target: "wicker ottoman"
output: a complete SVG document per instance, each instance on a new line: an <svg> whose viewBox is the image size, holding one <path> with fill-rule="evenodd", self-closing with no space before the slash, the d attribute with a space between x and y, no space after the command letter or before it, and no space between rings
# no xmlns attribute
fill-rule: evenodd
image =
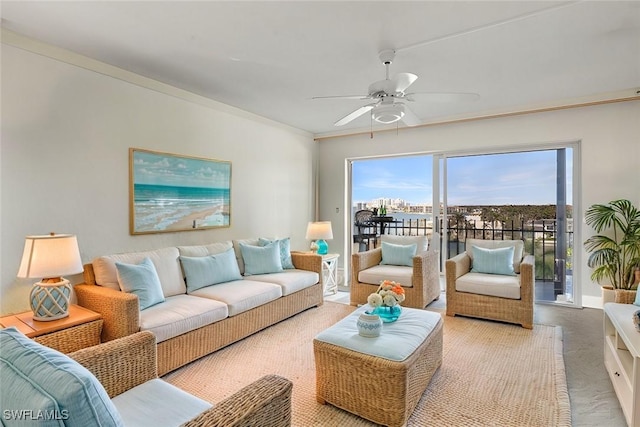
<svg viewBox="0 0 640 427"><path fill-rule="evenodd" d="M361 307L349 316L317 335L313 342L316 368L316 390L318 403L328 403L376 423L388 426L404 426L442 361L442 319L439 314L422 310L404 308L401 317L394 323L384 324L380 337L365 338L358 335L356 324L357 317L365 308Z"/></svg>

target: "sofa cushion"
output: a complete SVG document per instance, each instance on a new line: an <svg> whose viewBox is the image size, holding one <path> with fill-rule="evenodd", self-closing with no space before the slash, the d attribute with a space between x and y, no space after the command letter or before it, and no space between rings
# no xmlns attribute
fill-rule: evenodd
<svg viewBox="0 0 640 427"><path fill-rule="evenodd" d="M518 276L496 275L492 274L476 273L470 272L458 278L455 283L455 287L457 291L483 295L493 296L514 299L520 299L520 285Z"/></svg>
<svg viewBox="0 0 640 427"><path fill-rule="evenodd" d="M232 241L225 241L223 242L218 242L210 244L204 245L182 246L178 246L179 254L182 256L196 257L200 257L222 253L233 247Z"/></svg>
<svg viewBox="0 0 640 427"><path fill-rule="evenodd" d="M132 293L138 296L140 311L149 307L162 302L165 300L162 290L159 278L154 265L150 258L146 257L140 264L136 265L117 262L115 264L117 269L118 279L121 290L128 293Z"/></svg>
<svg viewBox="0 0 640 427"><path fill-rule="evenodd" d="M281 262L283 269L293 269L295 268L292 261L291 255L290 244L290 238L280 239L275 239L259 238L259 246L266 246L271 243L276 242L278 243Z"/></svg>
<svg viewBox="0 0 640 427"><path fill-rule="evenodd" d="M381 264L392 265L406 266L413 267L413 258L416 254L417 244L403 245L394 244L386 242L382 242L381 247L382 255Z"/></svg>
<svg viewBox="0 0 640 427"><path fill-rule="evenodd" d="M146 257L150 258L155 267L162 286L164 297L187 293L181 270L179 259L179 253L177 247L168 247L151 251L126 253L98 257L92 262L96 281L98 285L120 290L115 263L116 261L128 264L138 264Z"/></svg>
<svg viewBox="0 0 640 427"><path fill-rule="evenodd" d="M515 275L513 264L513 256L514 248L513 246L501 248L490 249L472 246L473 260L471 272L501 275Z"/></svg>
<svg viewBox="0 0 640 427"><path fill-rule="evenodd" d="M160 379L153 379L128 390L112 399L127 427L168 426L178 426L194 418L204 411L212 407L210 403L194 396Z"/></svg>
<svg viewBox="0 0 640 427"><path fill-rule="evenodd" d="M358 273L358 281L362 283L366 283L375 285L379 285L384 280L390 280L400 284L404 287L412 287L413 268L405 266L387 265L380 264L367 269L363 270Z"/></svg>
<svg viewBox="0 0 640 427"><path fill-rule="evenodd" d="M228 306L228 312L230 317L236 315L280 298L283 294L281 286L271 283L260 282L247 279L223 283L207 287L194 291L191 295L221 302Z"/></svg>
<svg viewBox="0 0 640 427"><path fill-rule="evenodd" d="M228 314L228 307L221 302L184 294L167 297L163 303L155 305L140 313L140 329L152 331L156 336L156 341L161 342L174 337L226 318Z"/></svg>
<svg viewBox="0 0 640 427"><path fill-rule="evenodd" d="M250 280L277 284L282 287L282 292L283 296L289 295L296 292L314 285L318 283L319 279L318 273L304 270L295 270L286 270L280 273L275 273L260 275L252 275Z"/></svg>
<svg viewBox="0 0 640 427"><path fill-rule="evenodd" d="M473 264L473 255L472 248L473 246L491 249L502 248L512 246L514 247L514 254L513 265L515 273L520 273L520 266L524 253L524 242L521 240L494 240L472 239L466 239L466 251Z"/></svg>
<svg viewBox="0 0 640 427"><path fill-rule="evenodd" d="M274 242L262 247L249 245L242 243L240 245L242 256L244 262L245 270L244 275L247 276L257 274L261 274L276 273L282 271L283 269L280 257L279 246L278 242Z"/></svg>
<svg viewBox="0 0 640 427"><path fill-rule="evenodd" d="M385 242L400 245L406 245L415 244L417 245L416 250L417 253L423 252L428 250L428 238L425 236L408 236L386 235L386 234L381 236L381 242Z"/></svg>
<svg viewBox="0 0 640 427"><path fill-rule="evenodd" d="M193 257L181 256L180 258L186 278L187 292L190 293L203 287L225 282L242 279L237 263L233 249L229 248L224 252L213 255Z"/></svg>
<svg viewBox="0 0 640 427"><path fill-rule="evenodd" d="M255 246L259 246L259 238L252 238L250 239L241 239L232 241L237 260L241 274L245 275L245 266L240 247L241 242L243 244Z"/></svg>
<svg viewBox="0 0 640 427"><path fill-rule="evenodd" d="M0 400L3 410L32 410L35 415L40 411L51 411L54 420L36 420L32 423L19 422L18 425L61 425L82 427L94 425L107 426L124 426L123 421L102 385L86 368L62 353L42 345L26 337L15 328L11 327L0 331L0 366L2 381L0 389ZM3 419L3 424L11 425L8 420Z"/></svg>

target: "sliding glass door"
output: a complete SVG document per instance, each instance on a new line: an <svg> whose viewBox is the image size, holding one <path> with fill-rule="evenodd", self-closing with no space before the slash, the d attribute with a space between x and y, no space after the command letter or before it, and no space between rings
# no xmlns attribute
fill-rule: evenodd
<svg viewBox="0 0 640 427"><path fill-rule="evenodd" d="M536 263L536 301L576 305L573 275L574 235L573 228L574 160L578 154L578 144L565 144L557 147L504 152L439 153L435 155L420 155L354 160L350 162L351 201L352 251L364 250L377 245L380 234L428 235L430 239L435 231L440 237L442 268L445 260L465 250L466 238L500 239L520 239L525 241L526 252L534 255ZM385 224L368 229L369 240L365 246L359 243L357 234L362 232L356 224L356 212L369 210L378 214L382 208L386 214Z"/></svg>
<svg viewBox="0 0 640 427"><path fill-rule="evenodd" d="M447 241L446 249L448 258L464 251L466 238L477 238L497 240L520 239L525 241L525 251L535 256L536 301L574 304L573 267L573 170L574 146L566 146L552 149L497 153L442 156L444 167L441 176L444 187L443 205L446 211L443 240Z"/></svg>

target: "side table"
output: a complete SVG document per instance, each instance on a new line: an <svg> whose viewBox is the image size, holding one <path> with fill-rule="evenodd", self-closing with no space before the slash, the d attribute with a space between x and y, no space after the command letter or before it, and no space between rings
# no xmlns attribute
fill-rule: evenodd
<svg viewBox="0 0 640 427"><path fill-rule="evenodd" d="M322 256L322 267L324 287L324 294L336 294L338 290L338 264L339 254L327 254Z"/></svg>
<svg viewBox="0 0 640 427"><path fill-rule="evenodd" d="M100 314L74 304L69 306L69 317L47 322L33 320L33 315L32 311L0 317L0 326L5 327L15 326L22 333L40 343L63 353L70 353L81 349L99 344L103 321Z"/></svg>

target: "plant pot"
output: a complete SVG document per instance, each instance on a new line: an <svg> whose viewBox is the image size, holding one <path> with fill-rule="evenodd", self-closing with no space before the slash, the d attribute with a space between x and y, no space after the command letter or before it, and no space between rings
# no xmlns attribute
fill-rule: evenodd
<svg viewBox="0 0 640 427"><path fill-rule="evenodd" d="M611 287L607 286L603 286L601 289L602 293L602 297L603 305L606 303L611 302L615 302L616 297L615 294L615 290Z"/></svg>
<svg viewBox="0 0 640 427"><path fill-rule="evenodd" d="M635 290L615 289L615 301L613 302L625 304L631 304L635 302L636 296L637 291Z"/></svg>

